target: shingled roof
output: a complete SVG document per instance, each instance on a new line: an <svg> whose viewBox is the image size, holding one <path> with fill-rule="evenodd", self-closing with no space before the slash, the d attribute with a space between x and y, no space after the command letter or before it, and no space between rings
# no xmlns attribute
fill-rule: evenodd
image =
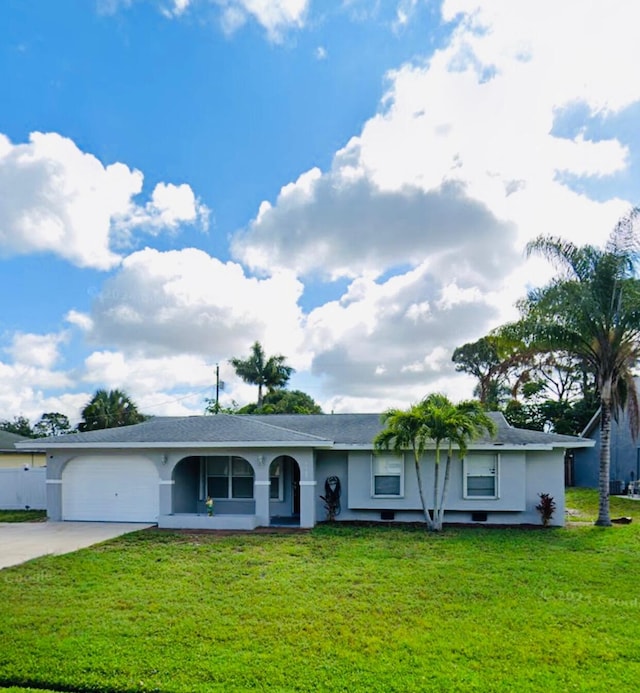
<svg viewBox="0 0 640 693"><path fill-rule="evenodd" d="M0 429L0 451L8 451L15 452L16 450L14 444L21 441L25 441L30 440L22 436L9 432Z"/></svg>
<svg viewBox="0 0 640 693"><path fill-rule="evenodd" d="M171 447L222 446L271 447L275 446L298 447L370 447L375 436L382 428L380 414L254 415L218 415L179 417L155 417L137 425L71 434L28 441L31 447L46 449L65 447ZM576 437L512 428L501 413L489 413L497 427L497 435L493 438L487 435L473 443L471 447L481 447L490 445L568 448L590 446L591 442ZM17 447L23 448L24 442Z"/></svg>

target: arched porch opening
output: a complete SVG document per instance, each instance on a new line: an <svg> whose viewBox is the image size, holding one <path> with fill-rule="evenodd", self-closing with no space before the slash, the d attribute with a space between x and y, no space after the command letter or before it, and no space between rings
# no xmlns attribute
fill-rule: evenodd
<svg viewBox="0 0 640 693"><path fill-rule="evenodd" d="M254 470L250 462L243 457L230 455L210 455L206 456L189 456L180 460L173 469L172 514L209 514L206 503L207 497L213 500L213 511L214 515L235 514L255 514L254 483Z"/></svg>
<svg viewBox="0 0 640 693"><path fill-rule="evenodd" d="M294 458L288 455L280 455L272 461L269 470L269 509L271 525L300 525L300 466Z"/></svg>

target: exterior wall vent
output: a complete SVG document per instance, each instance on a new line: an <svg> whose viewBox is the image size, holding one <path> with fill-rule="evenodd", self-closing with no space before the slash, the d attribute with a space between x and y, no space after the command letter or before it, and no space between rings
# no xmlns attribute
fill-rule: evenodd
<svg viewBox="0 0 640 693"><path fill-rule="evenodd" d="M474 522L486 522L488 518L488 516L487 512L472 512L471 515L471 521Z"/></svg>
<svg viewBox="0 0 640 693"><path fill-rule="evenodd" d="M395 520L395 511L389 510L382 510L380 514L381 521L382 520L390 521Z"/></svg>

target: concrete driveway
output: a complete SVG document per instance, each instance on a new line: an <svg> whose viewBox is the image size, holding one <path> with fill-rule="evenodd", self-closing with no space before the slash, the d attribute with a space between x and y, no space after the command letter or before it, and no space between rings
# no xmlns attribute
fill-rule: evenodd
<svg viewBox="0 0 640 693"><path fill-rule="evenodd" d="M49 522L39 523L0 523L0 569L21 563L40 556L51 554L64 554L108 540L127 533L144 529L153 525L137 523L79 522Z"/></svg>

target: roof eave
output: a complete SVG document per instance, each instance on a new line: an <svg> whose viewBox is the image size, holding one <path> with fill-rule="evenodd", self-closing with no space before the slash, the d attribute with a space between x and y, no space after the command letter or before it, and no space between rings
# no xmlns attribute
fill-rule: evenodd
<svg viewBox="0 0 640 693"><path fill-rule="evenodd" d="M44 444L34 449L38 451L62 449L174 449L229 448L255 449L274 448L333 448L333 441L255 441L251 442L245 441L238 442L222 441L209 441L169 442L156 441L152 442L97 442L93 443L87 442L65 442Z"/></svg>

